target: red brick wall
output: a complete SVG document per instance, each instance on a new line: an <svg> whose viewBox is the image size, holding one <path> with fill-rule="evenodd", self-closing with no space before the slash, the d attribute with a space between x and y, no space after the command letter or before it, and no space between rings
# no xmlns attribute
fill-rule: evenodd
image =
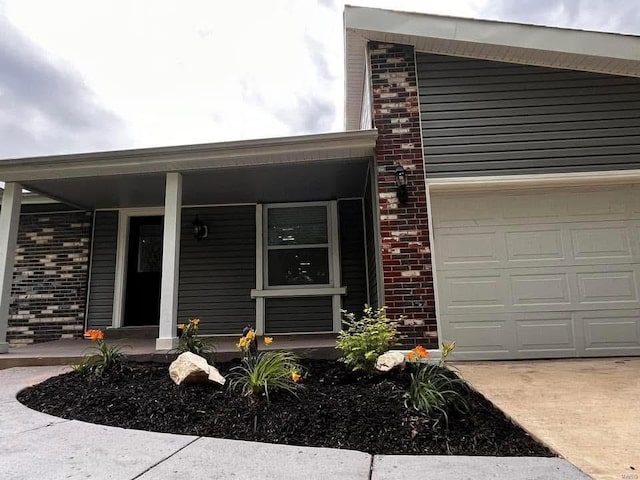
<svg viewBox="0 0 640 480"><path fill-rule="evenodd" d="M371 67L374 124L379 134L376 151L384 284L384 299L389 317L396 320L402 315L406 317L400 324L400 328L405 337L403 343L408 346L423 345L429 347L437 347L437 333L430 250L424 169L421 135L415 54L412 46L389 44L369 43ZM397 199L394 171L399 164L407 170L409 201L402 206Z"/></svg>

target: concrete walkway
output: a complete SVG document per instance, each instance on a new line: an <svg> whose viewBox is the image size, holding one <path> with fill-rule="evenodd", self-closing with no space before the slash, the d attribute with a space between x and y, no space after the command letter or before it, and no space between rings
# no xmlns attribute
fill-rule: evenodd
<svg viewBox="0 0 640 480"><path fill-rule="evenodd" d="M65 371L66 367L22 367L0 370L0 478L15 480L44 479L48 480L69 479L159 480L192 478L223 479L313 479L376 480L429 479L448 480L490 478L496 480L583 480L588 478L565 460L554 458L451 457L441 456L375 456L355 451L278 445L138 431L65 420L30 410L17 402L15 396L23 388Z"/></svg>
<svg viewBox="0 0 640 480"><path fill-rule="evenodd" d="M456 365L465 379L503 411L565 458L597 480L640 479L640 358L603 358L591 359L460 363Z"/></svg>

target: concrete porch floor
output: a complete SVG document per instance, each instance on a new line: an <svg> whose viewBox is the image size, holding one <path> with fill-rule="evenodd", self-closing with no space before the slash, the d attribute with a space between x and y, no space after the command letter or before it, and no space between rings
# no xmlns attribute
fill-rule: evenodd
<svg viewBox="0 0 640 480"><path fill-rule="evenodd" d="M464 378L493 403L537 438L596 480L640 479L640 358L604 358L592 359L492 362L468 362L456 364Z"/></svg>
<svg viewBox="0 0 640 480"><path fill-rule="evenodd" d="M84 339L65 339L20 347L10 348L8 354L0 354L0 370L14 367L37 366L68 365L76 363L85 355L91 353L92 342ZM335 348L336 334L306 334L302 335L272 335L274 341L272 345L268 347L260 344L260 350L288 350L305 357L324 358L335 358L339 356ZM120 345L129 358L135 361L150 361L167 362L172 359L169 351L156 351L155 346L155 339L147 338L128 338L110 339L106 340L109 345ZM216 361L225 361L240 355L236 347L239 336L220 336L218 337L204 337L211 339L216 349Z"/></svg>

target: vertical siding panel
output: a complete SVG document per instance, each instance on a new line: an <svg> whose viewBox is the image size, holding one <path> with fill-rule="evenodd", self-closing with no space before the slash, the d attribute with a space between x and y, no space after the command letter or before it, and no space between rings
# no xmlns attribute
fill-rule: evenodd
<svg viewBox="0 0 640 480"><path fill-rule="evenodd" d="M362 208L362 203L360 199L339 201L338 205L341 266L341 285L347 288L347 295L342 297L342 308L351 312L361 312L367 300L367 294L366 261L364 247L364 232Z"/></svg>
<svg viewBox="0 0 640 480"><path fill-rule="evenodd" d="M115 277L116 257L118 226L118 211L96 211L95 216L95 225L92 252L88 313L87 328L104 329L112 326L112 319Z"/></svg>

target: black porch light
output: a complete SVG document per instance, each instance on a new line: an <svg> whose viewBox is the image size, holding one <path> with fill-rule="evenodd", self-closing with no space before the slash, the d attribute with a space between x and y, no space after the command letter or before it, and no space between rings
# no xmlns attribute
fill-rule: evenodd
<svg viewBox="0 0 640 480"><path fill-rule="evenodd" d="M397 196L398 199L401 204L406 204L408 200L407 181L407 173L405 169L401 166L397 166L394 173L395 177Z"/></svg>
<svg viewBox="0 0 640 480"><path fill-rule="evenodd" d="M198 241L200 241L208 237L208 226L200 220L197 214L192 224L194 238Z"/></svg>

